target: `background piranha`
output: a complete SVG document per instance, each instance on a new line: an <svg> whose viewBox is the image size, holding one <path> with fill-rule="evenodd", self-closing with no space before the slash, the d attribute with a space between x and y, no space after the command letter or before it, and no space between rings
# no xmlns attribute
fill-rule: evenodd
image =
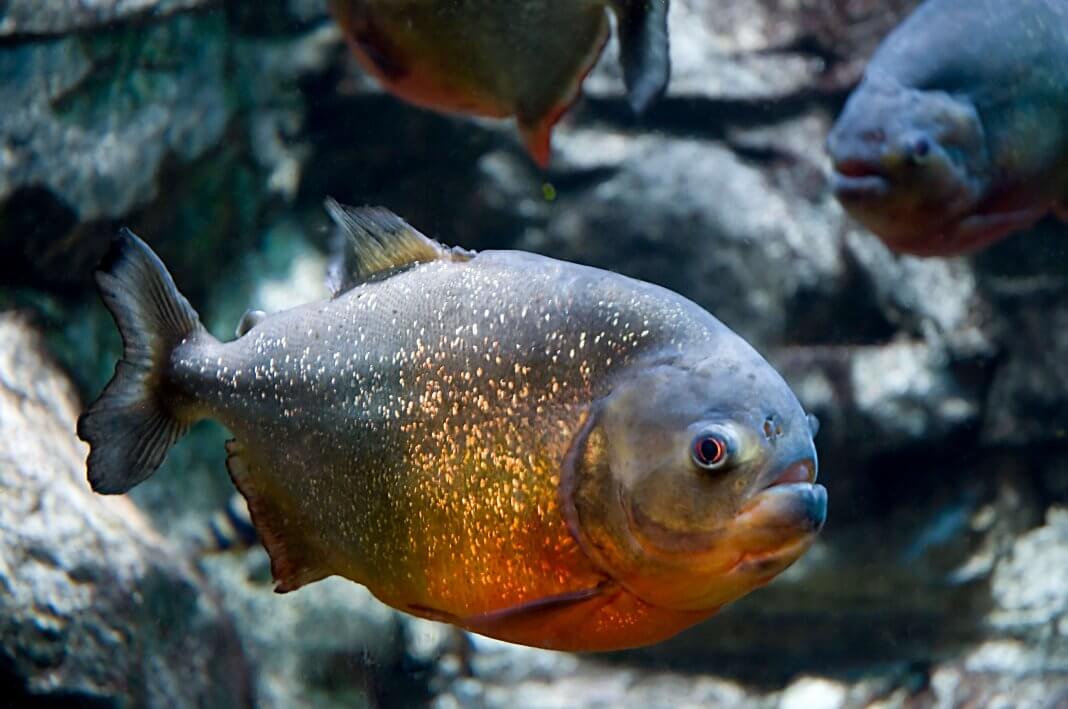
<svg viewBox="0 0 1068 709"><path fill-rule="evenodd" d="M829 137L828 148L834 164L834 191L846 210L896 250L922 255L949 255L974 250L1027 227L1052 211L1063 215L1068 194L1068 2L1064 0L974 0L930 0L917 9L880 47Z"/></svg>
<svg viewBox="0 0 1068 709"><path fill-rule="evenodd" d="M122 493L150 475L191 423L211 416L233 431L227 466L270 555L278 592L289 591L334 574L360 582L392 607L510 641L557 649L606 650L653 643L675 634L779 574L812 544L826 517L826 491L816 480L815 425L782 379L756 351L699 306L669 291L615 274L522 252L446 250L385 210L347 210L330 202L332 215L347 239L347 258L336 275L335 297L272 315L247 317L236 340L223 344L209 335L152 250L127 231L97 274L99 289L122 334L126 348L110 385L79 421L78 434L89 443L88 476L96 492Z"/></svg>
<svg viewBox="0 0 1068 709"><path fill-rule="evenodd" d="M667 85L669 70L667 27L668 0L430 0L333 0L332 8L358 59L392 93L412 103L437 110L491 117L515 117L530 155L543 167L549 162L552 128L576 97L583 80L600 55L609 33L608 7L614 11L619 31L622 65L632 107L639 112L661 94Z"/></svg>

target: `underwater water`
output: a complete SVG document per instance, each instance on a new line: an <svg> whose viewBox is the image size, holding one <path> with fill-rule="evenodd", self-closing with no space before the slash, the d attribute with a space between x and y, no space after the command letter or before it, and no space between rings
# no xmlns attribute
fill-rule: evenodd
<svg viewBox="0 0 1068 709"><path fill-rule="evenodd" d="M170 707L892 707L1068 707L1068 226L1059 217L1068 201L1068 1L674 0L664 3L574 3L575 16L528 1L426 0L434 8L475 8L450 19L396 10L399 3L312 0L11 0L0 7L0 706ZM112 242L127 227L155 251L207 331L187 323L167 283L121 269L141 252ZM431 239L479 253L441 252L393 221L332 221L325 201L385 207ZM121 356L140 373L130 396L79 428L79 418L104 390ZM402 372L397 383L330 362L369 354ZM421 399L401 380L424 359L435 361L434 395ZM127 348L93 280L98 264L114 276L111 307L126 321ZM779 510L796 528L745 514L771 497L808 502ZM144 451L188 428L154 473ZM196 349L197 343L234 340L240 322L250 351ZM90 447L120 456L86 469ZM132 425L159 412L159 437ZM205 382L226 380L227 409ZM440 322L441 347L418 332ZM321 300L322 310L276 315ZM772 551L766 535L792 534ZM553 265L542 256L604 270ZM495 249L537 254L494 258Z"/></svg>

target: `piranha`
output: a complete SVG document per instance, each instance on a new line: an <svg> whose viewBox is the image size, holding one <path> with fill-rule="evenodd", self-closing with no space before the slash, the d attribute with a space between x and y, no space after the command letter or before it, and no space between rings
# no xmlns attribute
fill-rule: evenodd
<svg viewBox="0 0 1068 709"><path fill-rule="evenodd" d="M847 212L884 240L894 250L920 255L951 255L973 251L1030 226L1052 211L1064 218L1068 201L1068 0L928 0L887 37L868 66L863 81L849 99L827 142L834 169L833 190Z"/></svg>
<svg viewBox="0 0 1068 709"><path fill-rule="evenodd" d="M523 252L446 249L382 208L354 210L328 204L348 243L331 299L244 321L237 339L224 343L210 335L153 252L129 231L119 237L95 278L124 340L124 354L109 385L78 421L79 436L89 443L88 478L97 493L123 493L149 476L190 424L210 416L231 429L227 465L271 560L277 591L287 592L334 574L356 581L396 609L512 642L573 651L610 650L658 642L712 615L719 607L770 581L809 549L826 519L826 489L818 484L814 424L779 374L749 345L703 309L673 292L612 273Z"/></svg>
<svg viewBox="0 0 1068 709"><path fill-rule="evenodd" d="M439 111L499 118L515 116L528 152L543 168L549 161L552 129L579 93L582 82L599 57L610 32L608 8L615 12L621 49L621 61L630 104L640 113L666 89L669 73L667 18L669 0L332 0L332 9L360 64L394 94L414 104Z"/></svg>

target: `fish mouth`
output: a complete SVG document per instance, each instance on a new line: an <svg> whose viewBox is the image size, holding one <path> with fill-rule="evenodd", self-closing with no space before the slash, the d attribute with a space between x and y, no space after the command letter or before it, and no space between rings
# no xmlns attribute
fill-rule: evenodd
<svg viewBox="0 0 1068 709"><path fill-rule="evenodd" d="M632 541L644 556L682 569L689 583L678 586L667 586L653 578L633 577L620 582L630 591L651 605L676 610L707 610L731 601L770 581L797 560L812 545L823 526L827 511L827 490L816 482L815 458L804 458L770 472L771 479L750 496L731 519L713 531L681 538L667 530L660 530L639 508L620 499Z"/></svg>
<svg viewBox="0 0 1068 709"><path fill-rule="evenodd" d="M881 174L873 173L861 175L851 175L836 171L832 176L831 184L832 190L837 199L847 202L869 201L884 198L889 194L890 188L889 180Z"/></svg>
<svg viewBox="0 0 1068 709"><path fill-rule="evenodd" d="M792 466L786 473L751 499L735 520L738 555L726 574L741 579L748 579L753 588L765 584L792 564L812 545L825 523L828 499L826 488L811 481L798 480L805 472L803 468Z"/></svg>
<svg viewBox="0 0 1068 709"><path fill-rule="evenodd" d="M827 509L827 489L816 482L777 482L766 488L755 496L742 508L739 519L744 518L752 527L767 526L781 531L794 530L800 535L819 532L825 522Z"/></svg>
<svg viewBox="0 0 1068 709"><path fill-rule="evenodd" d="M827 509L827 492L824 486L817 484L817 467L814 459L806 458L789 463L741 507L737 520L745 529L764 530L756 536L764 537L760 546L776 547L775 539L781 543L818 533L825 522Z"/></svg>
<svg viewBox="0 0 1068 709"><path fill-rule="evenodd" d="M889 191L889 181L880 166L870 160L851 158L833 160L831 182L832 190L838 199L848 201L870 200L885 197Z"/></svg>
<svg viewBox="0 0 1068 709"><path fill-rule="evenodd" d="M796 483L815 483L817 476L817 472L815 464L812 460L806 459L788 465L779 476L774 479L765 489L781 485Z"/></svg>

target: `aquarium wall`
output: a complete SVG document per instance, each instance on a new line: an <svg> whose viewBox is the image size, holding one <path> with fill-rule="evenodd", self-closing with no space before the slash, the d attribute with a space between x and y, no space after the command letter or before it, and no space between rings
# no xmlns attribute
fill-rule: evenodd
<svg viewBox="0 0 1068 709"><path fill-rule="evenodd" d="M0 9L0 693L21 706L283 707L306 706L565 707L625 706L1064 706L1068 701L1068 227L1053 217L978 252L933 259L899 255L845 213L832 192L825 139L878 44L918 4L912 0L672 0L669 18L672 76L666 94L639 116L628 105L614 38L584 85L581 97L556 128L548 169L534 164L510 122L445 115L413 107L384 91L354 59L323 1L13 0ZM352 581L332 578L276 595L266 552L238 537L222 426L198 423L153 477L123 497L95 495L86 481L87 446L76 436L76 419L111 377L123 343L94 288L92 272L120 228L127 226L153 247L214 336L230 340L246 308L273 312L328 296L324 278L334 241L325 198L348 204L387 206L430 237L471 250L518 249L599 267L676 290L708 310L767 357L819 422L819 480L828 490L827 523L814 547L780 577L671 640L633 650L578 655L511 645L393 610Z"/></svg>

